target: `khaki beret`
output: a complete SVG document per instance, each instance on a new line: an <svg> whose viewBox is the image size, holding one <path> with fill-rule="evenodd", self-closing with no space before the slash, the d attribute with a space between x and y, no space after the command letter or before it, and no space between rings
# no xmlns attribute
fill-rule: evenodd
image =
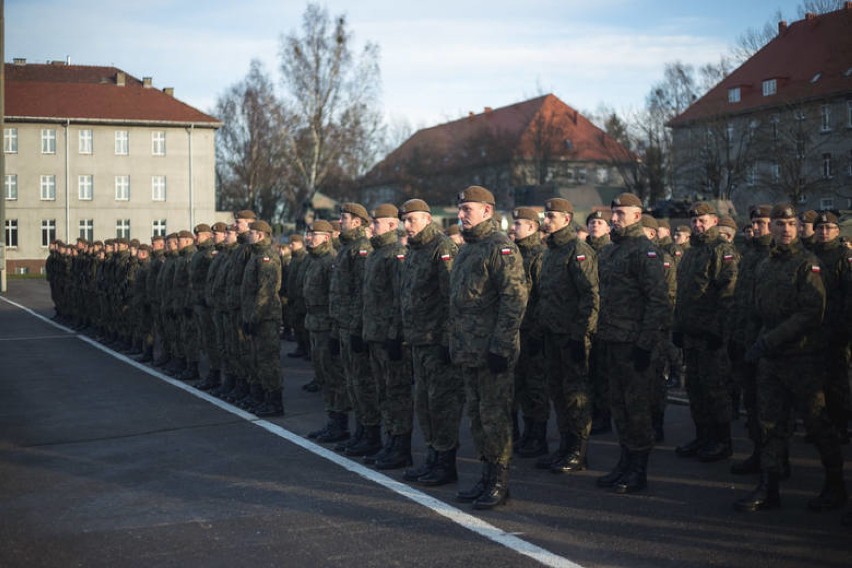
<svg viewBox="0 0 852 568"><path fill-rule="evenodd" d="M213 232L222 233L227 232L228 228L228 224L227 224L223 222L217 222L212 225L211 229Z"/></svg>
<svg viewBox="0 0 852 568"><path fill-rule="evenodd" d="M569 200L562 198L557 198L548 199L545 203L545 211L550 211L566 213L572 213L572 215L574 211L573 204Z"/></svg>
<svg viewBox="0 0 852 568"><path fill-rule="evenodd" d="M140 246L140 242L138 239L134 238L129 241L129 245L132 247L137 248Z"/></svg>
<svg viewBox="0 0 852 568"><path fill-rule="evenodd" d="M202 223L196 225L193 232L197 235L200 233L205 232L212 232L212 231L211 227L207 224Z"/></svg>
<svg viewBox="0 0 852 568"><path fill-rule="evenodd" d="M406 214L414 212L425 212L431 214L431 210L428 204L424 200L418 199L410 199L402 204L399 209L399 216L400 218Z"/></svg>
<svg viewBox="0 0 852 568"><path fill-rule="evenodd" d="M618 195L611 201L611 207L636 207L641 209L643 206L642 201L634 194L626 192Z"/></svg>
<svg viewBox="0 0 852 568"><path fill-rule="evenodd" d="M241 210L235 214L235 219L241 219L256 220L257 218L256 214L250 210Z"/></svg>
<svg viewBox="0 0 852 568"><path fill-rule="evenodd" d="M158 241L163 241L167 238L165 236L159 235L155 235L151 237L151 241L152 243Z"/></svg>
<svg viewBox="0 0 852 568"><path fill-rule="evenodd" d="M771 214L772 206L768 204L759 204L750 206L749 217L750 219L759 218L769 218Z"/></svg>
<svg viewBox="0 0 852 568"><path fill-rule="evenodd" d="M116 238L115 241L116 244L123 245L129 245L129 240L125 238Z"/></svg>
<svg viewBox="0 0 852 568"><path fill-rule="evenodd" d="M173 232L168 235L167 235L166 239L170 239L177 240L178 238L178 233Z"/></svg>
<svg viewBox="0 0 852 568"><path fill-rule="evenodd" d="M478 202L492 205L493 207L496 203L493 193L487 189L481 186L474 185L468 187L457 194L457 203L459 204L467 202Z"/></svg>
<svg viewBox="0 0 852 568"><path fill-rule="evenodd" d="M699 217L705 215L718 215L713 205L705 201L701 201L693 204L690 208L688 212L689 217Z"/></svg>
<svg viewBox="0 0 852 568"><path fill-rule="evenodd" d="M356 203L348 202L350 203L345 203L340 206L340 213L348 213L356 216L360 218L366 222L370 222L370 216L362 204Z"/></svg>
<svg viewBox="0 0 852 568"><path fill-rule="evenodd" d="M657 219L658 224L660 228L664 228L670 230L671 230L670 220L666 219Z"/></svg>
<svg viewBox="0 0 852 568"><path fill-rule="evenodd" d="M93 242L93 246L98 247L103 247L103 242L98 240Z"/></svg>
<svg viewBox="0 0 852 568"><path fill-rule="evenodd" d="M596 211L592 211L586 218L586 224L593 220L598 219L606 221L608 223L611 219L611 212L603 210L598 210Z"/></svg>
<svg viewBox="0 0 852 568"><path fill-rule="evenodd" d="M452 223L454 224L449 225L446 231L447 236L457 235L461 233L461 231L457 223Z"/></svg>
<svg viewBox="0 0 852 568"><path fill-rule="evenodd" d="M150 252L151 250L151 246L147 244L141 244L137 247L140 252L144 251L146 252Z"/></svg>
<svg viewBox="0 0 852 568"><path fill-rule="evenodd" d="M773 206L772 210L770 215L771 219L792 219L797 218L796 209L792 204L788 203L780 203Z"/></svg>
<svg viewBox="0 0 852 568"><path fill-rule="evenodd" d="M187 238L194 239L195 235L191 232L187 230L182 230L177 233L177 237L180 238Z"/></svg>
<svg viewBox="0 0 852 568"><path fill-rule="evenodd" d="M374 208L369 214L374 218L392 218L396 219L399 215L399 211L395 205L387 203L383 203Z"/></svg>
<svg viewBox="0 0 852 568"><path fill-rule="evenodd" d="M809 210L802 213L798 218L804 223L811 224L815 222L818 213L814 210Z"/></svg>
<svg viewBox="0 0 852 568"><path fill-rule="evenodd" d="M341 228L341 226L339 220L331 220L329 222L334 232L340 232Z"/></svg>
<svg viewBox="0 0 852 568"><path fill-rule="evenodd" d="M729 215L722 215L719 219L719 226L722 226L730 228L736 231L738 228L737 224L733 217Z"/></svg>
<svg viewBox="0 0 852 568"><path fill-rule="evenodd" d="M690 227L686 225L678 225L675 232L691 234L692 231Z"/></svg>
<svg viewBox="0 0 852 568"><path fill-rule="evenodd" d="M524 219L532 221L540 224L541 220L538 211L530 207L518 207L513 210L512 215L513 219L517 220L520 219Z"/></svg>
<svg viewBox="0 0 852 568"><path fill-rule="evenodd" d="M656 230L659 228L659 224L657 220L651 215L646 213L641 214L641 223L644 228L650 228Z"/></svg>
<svg viewBox="0 0 852 568"><path fill-rule="evenodd" d="M818 226L824 224L834 224L839 225L839 220L837 216L833 212L824 210L818 212L815 220L813 225Z"/></svg>
<svg viewBox="0 0 852 568"><path fill-rule="evenodd" d="M289 242L304 242L304 238L302 234L298 233L292 233L288 238Z"/></svg>
<svg viewBox="0 0 852 568"><path fill-rule="evenodd" d="M333 232L333 228L330 222L323 220L317 220L308 226L308 231L318 233L329 233L329 234Z"/></svg>
<svg viewBox="0 0 852 568"><path fill-rule="evenodd" d="M270 225L266 222L262 220L258 220L253 222L249 226L250 230L261 231L271 235L273 231Z"/></svg>

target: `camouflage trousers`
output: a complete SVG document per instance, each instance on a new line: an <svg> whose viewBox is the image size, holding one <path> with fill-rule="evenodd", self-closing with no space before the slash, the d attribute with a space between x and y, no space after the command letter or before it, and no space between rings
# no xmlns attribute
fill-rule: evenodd
<svg viewBox="0 0 852 568"><path fill-rule="evenodd" d="M375 426L381 424L381 415L379 407L379 400L377 379L373 377L370 366L370 360L365 347L361 352L355 352L352 347L351 337L348 330L340 330L340 350L347 387L354 411L356 423L366 426Z"/></svg>
<svg viewBox="0 0 852 568"><path fill-rule="evenodd" d="M652 416L664 416L667 400L667 393L665 373L668 366L670 341L666 332L663 339L655 346L652 352L651 366L652 374L652 398L651 402L652 412Z"/></svg>
<svg viewBox="0 0 852 568"><path fill-rule="evenodd" d="M211 368L219 368L227 375L233 374L235 370L233 363L227 355L226 334L226 327L229 320L227 312L216 310L213 313L213 319L215 342L215 349L219 358L219 367L213 367L213 363L211 359Z"/></svg>
<svg viewBox="0 0 852 568"><path fill-rule="evenodd" d="M495 374L486 367L470 367L464 366L461 370L464 382L471 431L474 447L480 459L490 463L508 465L512 454L512 407L514 384L514 372L512 368L504 372Z"/></svg>
<svg viewBox="0 0 852 568"><path fill-rule="evenodd" d="M305 313L299 312L291 311L292 315L291 316L293 332L294 333L297 345L304 353L311 353L311 344L309 334L305 327Z"/></svg>
<svg viewBox="0 0 852 568"><path fill-rule="evenodd" d="M250 338L254 373L258 381L265 391L270 392L282 387L281 376L279 324L277 320L265 320L258 323Z"/></svg>
<svg viewBox="0 0 852 568"><path fill-rule="evenodd" d="M686 390L689 398L691 415L695 424L723 424L732 422L732 403L729 376L730 365L726 350L722 348L711 350L703 338L687 335L684 338L684 357L686 365Z"/></svg>
<svg viewBox="0 0 852 568"><path fill-rule="evenodd" d="M325 411L330 412L336 412L345 413L350 411L352 406L347 389L340 358L332 356L329 350L329 339L331 334L329 330L310 330L311 359L317 382L321 385L325 404Z"/></svg>
<svg viewBox="0 0 852 568"><path fill-rule="evenodd" d="M584 338L584 355L582 361L575 361L569 336L564 334L545 333L544 355L546 360L549 392L555 412L558 430L562 434L572 435L582 440L588 439L591 428L591 407L590 403L588 365L589 340Z"/></svg>
<svg viewBox="0 0 852 568"><path fill-rule="evenodd" d="M154 344L159 343L164 353L171 354L165 338L164 324L162 315L159 306L152 306L152 323L154 339Z"/></svg>
<svg viewBox="0 0 852 568"><path fill-rule="evenodd" d="M598 344L598 340L593 338L591 344L589 355L589 369L590 401L592 414L595 418L610 411L609 388L609 377L603 372L600 360L600 350Z"/></svg>
<svg viewBox="0 0 852 568"><path fill-rule="evenodd" d="M412 365L415 384L414 403L415 411L426 445L438 451L447 452L457 447L459 438L459 429L465 394L464 384L457 367L450 363L445 348L440 345L416 345L411 348Z"/></svg>
<svg viewBox="0 0 852 568"><path fill-rule="evenodd" d="M144 349L153 345L154 336L153 319L149 306L146 305L139 308L136 312L134 317L133 336L135 342L141 342Z"/></svg>
<svg viewBox="0 0 852 568"><path fill-rule="evenodd" d="M744 361L731 361L731 376L733 381L741 391L742 403L746 413L746 426L748 437L755 445L759 444L761 436L760 424L757 411L757 386L756 379L757 367L752 363Z"/></svg>
<svg viewBox="0 0 852 568"><path fill-rule="evenodd" d="M823 376L815 371L819 362L815 356L789 356L770 359L764 358L759 361L757 375L757 402L761 431L761 465L764 471L780 473L782 469L782 462L788 451L788 443L791 432L789 424L794 410L798 411L803 419L807 434L813 441L826 468L842 467L843 458L837 433L828 416L823 389Z"/></svg>
<svg viewBox="0 0 852 568"><path fill-rule="evenodd" d="M211 369L221 369L221 353L217 350L216 331L214 320L214 312L212 308L201 306L195 306L195 324L199 334L199 351L204 353L207 357Z"/></svg>
<svg viewBox="0 0 852 568"><path fill-rule="evenodd" d="M634 368L633 343L610 342L600 340L596 343L601 371L609 378L610 407L620 443L630 451L639 452L651 450L654 444L654 436L651 417L652 403L653 366L641 373Z"/></svg>
<svg viewBox="0 0 852 568"><path fill-rule="evenodd" d="M184 352L187 362L194 363L198 363L200 359L199 344L199 331L194 312L189 315L183 313L179 315L180 323L180 336L184 346Z"/></svg>
<svg viewBox="0 0 852 568"><path fill-rule="evenodd" d="M172 312L166 312L163 316L163 320L165 336L165 343L168 347L168 352L174 357L180 358L184 356L183 344L180 340L180 318Z"/></svg>
<svg viewBox="0 0 852 568"><path fill-rule="evenodd" d="M547 377L543 352L543 341L539 339L530 339L526 334L521 333L521 348L514 372L514 409L519 408L524 419L542 423L547 422L550 413Z"/></svg>
<svg viewBox="0 0 852 568"><path fill-rule="evenodd" d="M378 399L384 431L393 436L410 434L413 427L413 402L411 362L409 357L404 356L398 361L392 361L383 343L377 342L369 342L369 356L372 373L377 380L378 394Z"/></svg>
<svg viewBox="0 0 852 568"><path fill-rule="evenodd" d="M244 333L242 329L242 324L241 315L239 310L227 312L227 320L225 330L225 340L227 344L226 355L237 378L251 382L255 381L253 374L252 364L251 347L250 341Z"/></svg>
<svg viewBox="0 0 852 568"><path fill-rule="evenodd" d="M847 429L850 416L850 385L849 381L850 347L849 342L835 335L830 338L826 347L825 360L826 370L824 387L826 402L826 409L831 420L837 429Z"/></svg>

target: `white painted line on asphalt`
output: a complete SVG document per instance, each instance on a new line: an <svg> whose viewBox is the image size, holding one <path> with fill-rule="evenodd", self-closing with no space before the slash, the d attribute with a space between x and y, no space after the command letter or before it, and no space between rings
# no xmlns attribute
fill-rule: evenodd
<svg viewBox="0 0 852 568"><path fill-rule="evenodd" d="M524 540L456 507L420 491L410 485L400 482L306 439L274 423L260 419L245 411L162 373L112 350L86 336L77 334L76 337L98 349L144 372L211 403L220 408L253 423L269 432L356 474L372 482L382 486L450 520L464 528L518 553L533 559L546 566L565 568L581 568L581 565ZM45 317L24 306L1 296L4 301L53 326L73 334L72 330Z"/></svg>
<svg viewBox="0 0 852 568"><path fill-rule="evenodd" d="M57 339L66 339L76 337L72 334L66 334L62 335L38 336L25 337L5 338L0 338L0 341L32 341L36 340Z"/></svg>

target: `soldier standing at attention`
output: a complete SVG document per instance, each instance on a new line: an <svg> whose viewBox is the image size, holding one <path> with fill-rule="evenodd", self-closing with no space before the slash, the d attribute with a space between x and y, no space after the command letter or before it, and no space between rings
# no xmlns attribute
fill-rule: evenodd
<svg viewBox="0 0 852 568"><path fill-rule="evenodd" d="M599 371L595 346L596 341L593 335L589 356L589 369L590 399L592 419L590 434L595 435L612 432L612 422L609 401L609 379ZM604 211L594 211L587 216L586 224L589 234L586 240L598 256L604 247L611 246L610 210Z"/></svg>
<svg viewBox="0 0 852 568"><path fill-rule="evenodd" d="M150 314L151 322L151 339L145 343L142 356L136 360L143 363L154 363L154 349L157 342L162 343L164 338L162 316L160 308L161 294L156 284L159 273L164 264L165 240L163 236L158 235L151 238L150 258L148 270L145 275L145 287L146 309Z"/></svg>
<svg viewBox="0 0 852 568"><path fill-rule="evenodd" d="M600 303L596 347L601 372L609 377L611 408L621 448L619 461L611 472L597 479L598 487L614 488L617 493L631 493L644 489L647 484L647 462L655 441L652 426L652 387L654 378L651 367L652 353L664 333L669 317L669 298L660 257L652 244L645 236L641 224L642 204L637 196L623 192L612 201L612 246L603 248L599 257Z"/></svg>
<svg viewBox="0 0 852 568"><path fill-rule="evenodd" d="M211 258L205 274L204 283L198 278L197 283L203 295L202 313L200 325L209 327L203 331L205 344L204 348L208 355L209 371L203 381L195 386L201 390L209 391L220 387L221 376L224 365L224 330L222 329L221 312L216 300L215 282L220 268L227 259L228 242L228 225L223 222L217 222L211 226L213 247L210 252ZM193 272L193 281L199 275Z"/></svg>
<svg viewBox="0 0 852 568"><path fill-rule="evenodd" d="M535 466L556 473L586 470L588 438L591 428L591 412L588 358L591 338L596 329L599 306L598 272L597 255L585 241L579 239L572 227L574 209L570 201L560 198L546 200L543 226L547 236L539 285L539 304L536 316L544 331L544 349L550 398L552 402L560 435L560 445L557 451L539 460Z"/></svg>
<svg viewBox="0 0 852 568"><path fill-rule="evenodd" d="M185 364L179 373L175 373L175 377L181 380L193 381L198 379L199 345L199 333L195 321L194 302L190 281L190 266L193 256L197 250L194 233L187 230L183 230L178 233L179 256L175 268L173 284L173 310L178 321L178 333L179 341L183 347Z"/></svg>
<svg viewBox="0 0 852 568"><path fill-rule="evenodd" d="M799 223L798 228L799 238L807 250L812 250L816 242L815 238L814 223L818 213L814 210L808 210L800 214L798 218Z"/></svg>
<svg viewBox="0 0 852 568"><path fill-rule="evenodd" d="M523 267L523 260L517 248L498 227L493 219L495 202L492 192L480 186L471 186L458 194L459 217L465 244L460 251L450 276L450 352L453 362L460 367L463 377L474 446L482 464L482 476L471 489L457 492L457 501L472 502L475 509L489 509L505 503L509 496L508 470L512 452L512 413L514 378L513 368L520 350L520 327L526 307L528 296Z"/></svg>
<svg viewBox="0 0 852 568"><path fill-rule="evenodd" d="M678 225L672 237L673 241L672 249L668 251L674 259L677 265L679 265L685 251L689 249L691 245L690 244L691 230L689 226L685 225Z"/></svg>
<svg viewBox="0 0 852 568"><path fill-rule="evenodd" d="M780 507L779 483L790 434L790 410L795 407L801 413L807 433L818 450L825 472L825 482L821 494L808 502L808 508L817 511L836 509L846 504L847 496L843 476L843 457L837 434L826 411L823 383L823 351L819 334L826 298L818 259L805 249L798 235L798 224L794 207L789 204L776 204L771 211L771 230L775 244L769 256L758 264L754 281L753 300L749 323L757 331L751 335L757 338L745 354L745 360L757 364L757 398L762 437L760 461L761 481L754 491L734 504L736 510L749 512Z"/></svg>
<svg viewBox="0 0 852 568"><path fill-rule="evenodd" d="M264 221L254 221L250 226L251 255L247 263L241 285L241 325L246 336L250 338L255 376L263 391L263 402L251 408L251 412L260 417L282 416L284 412L283 408L280 357L280 343L279 328L282 316L281 303L279 292L281 280L281 262L277 247L271 243L272 228Z"/></svg>
<svg viewBox="0 0 852 568"><path fill-rule="evenodd" d="M718 226L719 218L713 206L706 202L697 202L690 209L690 221L693 231L691 246L678 267L677 297L673 338L675 345L683 348L687 372L686 385L696 436L694 440L676 448L676 454L683 458L696 457L703 462L715 462L732 456L731 423L733 415L728 372L727 350L723 349L726 339L725 323L732 306L737 274L737 250L720 236Z"/></svg>
<svg viewBox="0 0 852 568"><path fill-rule="evenodd" d="M400 289L400 302L405 341L411 351L415 393L414 398L415 411L426 446L427 454L423 464L406 470L403 479L431 485L447 484L457 480L456 453L458 445L460 420L464 401L464 390L461 378L449 357L448 317L450 273L458 248L433 222L429 205L421 199L411 199L401 205L399 213L408 241L408 250L403 268Z"/></svg>
<svg viewBox="0 0 852 568"><path fill-rule="evenodd" d="M193 311L193 318L197 335L197 352L206 354L209 366L208 374L204 382L213 375L218 385L218 376L221 368L220 357L215 344L215 330L213 322L212 309L208 304L206 290L208 271L213 260L218 253L213 229L208 224L199 224L194 229L197 250L191 258L189 267L190 297L190 304ZM197 362L185 375L187 380L199 379L198 366ZM216 234L220 242L224 239L225 233L221 231ZM220 229L225 224L218 224Z"/></svg>
<svg viewBox="0 0 852 568"><path fill-rule="evenodd" d="M233 254L239 245L238 240L238 228L236 224L227 225L226 235L221 251L214 259L208 272L207 294L209 303L213 306L217 348L221 355L222 369L224 376L219 387L211 390L211 394L226 400L236 386L238 361L232 356L237 339L237 332L232 319L233 311L229 309L227 283Z"/></svg>
<svg viewBox="0 0 852 568"><path fill-rule="evenodd" d="M305 308L302 296L302 282L304 274L304 264L308 255L302 235L294 233L289 236L289 245L291 252L291 260L288 269L286 286L289 312L296 342L296 348L294 352L288 353L288 357L299 358L310 356L310 340L304 323L305 317Z"/></svg>
<svg viewBox="0 0 852 568"><path fill-rule="evenodd" d="M137 266L133 281L133 286L131 296L131 309L133 321L133 344L138 348L137 355L144 354L153 340L153 325L146 295L146 288L147 274L150 268L150 245L142 244L137 247Z"/></svg>

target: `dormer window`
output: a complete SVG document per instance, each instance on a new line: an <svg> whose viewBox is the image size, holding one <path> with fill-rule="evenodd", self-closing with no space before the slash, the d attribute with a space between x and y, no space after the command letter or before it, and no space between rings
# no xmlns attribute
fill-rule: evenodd
<svg viewBox="0 0 852 568"><path fill-rule="evenodd" d="M776 79L769 79L763 81L762 86L762 92L764 97L769 96L776 94L777 90L777 83Z"/></svg>
<svg viewBox="0 0 852 568"><path fill-rule="evenodd" d="M741 87L733 87L728 89L728 103L737 103L741 101Z"/></svg>

